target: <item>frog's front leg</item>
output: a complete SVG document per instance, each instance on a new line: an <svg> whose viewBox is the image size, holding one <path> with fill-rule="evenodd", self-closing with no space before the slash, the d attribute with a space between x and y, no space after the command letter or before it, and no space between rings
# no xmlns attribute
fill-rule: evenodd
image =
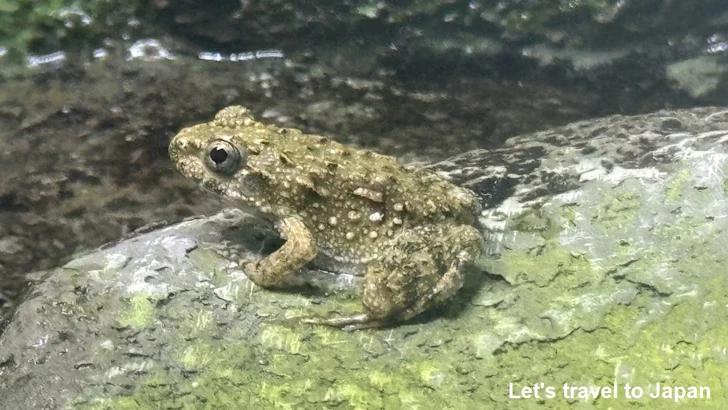
<svg viewBox="0 0 728 410"><path fill-rule="evenodd" d="M286 241L280 248L257 263L250 263L245 266L245 273L256 285L266 288L279 288L294 285L292 275L313 259L317 252L314 239L311 233L305 225L299 216L291 216L279 220L275 226L281 237Z"/></svg>

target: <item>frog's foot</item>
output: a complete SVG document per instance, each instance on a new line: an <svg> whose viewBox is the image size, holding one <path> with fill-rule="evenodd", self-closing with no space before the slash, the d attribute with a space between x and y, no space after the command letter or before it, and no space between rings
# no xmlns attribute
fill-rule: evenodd
<svg viewBox="0 0 728 410"><path fill-rule="evenodd" d="M314 317L301 319L301 323L323 325L340 328L346 331L360 330L361 329L382 327L383 321L373 318L366 314L359 314L357 315L339 317L319 318Z"/></svg>

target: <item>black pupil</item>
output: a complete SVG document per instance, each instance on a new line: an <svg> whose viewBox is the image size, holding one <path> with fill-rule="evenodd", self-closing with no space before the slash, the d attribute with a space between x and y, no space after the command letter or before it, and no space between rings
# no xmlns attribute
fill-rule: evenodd
<svg viewBox="0 0 728 410"><path fill-rule="evenodd" d="M218 165L222 163L227 160L228 156L228 154L224 149L217 147L211 150L209 155L212 161Z"/></svg>

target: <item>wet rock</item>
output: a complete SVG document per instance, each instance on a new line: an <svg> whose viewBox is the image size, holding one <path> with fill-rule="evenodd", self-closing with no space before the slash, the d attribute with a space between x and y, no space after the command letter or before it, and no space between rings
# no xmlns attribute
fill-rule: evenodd
<svg viewBox="0 0 728 410"><path fill-rule="evenodd" d="M284 405L294 408L350 407L369 408L469 408L510 406L509 384L556 386L557 397L539 402L544 408L562 408L568 400L561 393L563 384L589 386L633 385L653 393L658 385L710 387L712 404L728 400L724 373L728 296L726 275L728 228L728 110L704 107L631 117L614 116L514 138L498 149L473 151L429 166L479 194L484 206L481 221L488 248L479 273L473 275L455 300L409 323L387 329L354 332L297 324L295 317L336 311L345 314L358 309L354 279L311 270L303 273L319 290L276 292L254 288L233 260L259 257L280 244L243 213L230 211L143 233L80 257L55 270L33 274L35 283L7 323L0 339L0 407L19 409L50 408L148 408L152 407L271 408ZM619 399L596 399L596 405L662 407L666 399L630 400L620 394ZM682 399L697 407L709 404L705 399Z"/></svg>

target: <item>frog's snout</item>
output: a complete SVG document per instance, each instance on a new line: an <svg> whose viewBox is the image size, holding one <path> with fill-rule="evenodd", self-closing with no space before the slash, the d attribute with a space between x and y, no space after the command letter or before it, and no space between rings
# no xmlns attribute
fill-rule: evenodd
<svg viewBox="0 0 728 410"><path fill-rule="evenodd" d="M177 164L184 155L186 151L189 151L189 141L181 134L183 133L179 133L173 137L169 144L168 149L168 153L170 158L174 164Z"/></svg>
<svg viewBox="0 0 728 410"><path fill-rule="evenodd" d="M204 171L204 166L199 159L196 153L198 151L196 147L195 140L187 137L184 130L171 139L168 148L168 153L173 165L183 176L193 179L197 182L201 182Z"/></svg>

